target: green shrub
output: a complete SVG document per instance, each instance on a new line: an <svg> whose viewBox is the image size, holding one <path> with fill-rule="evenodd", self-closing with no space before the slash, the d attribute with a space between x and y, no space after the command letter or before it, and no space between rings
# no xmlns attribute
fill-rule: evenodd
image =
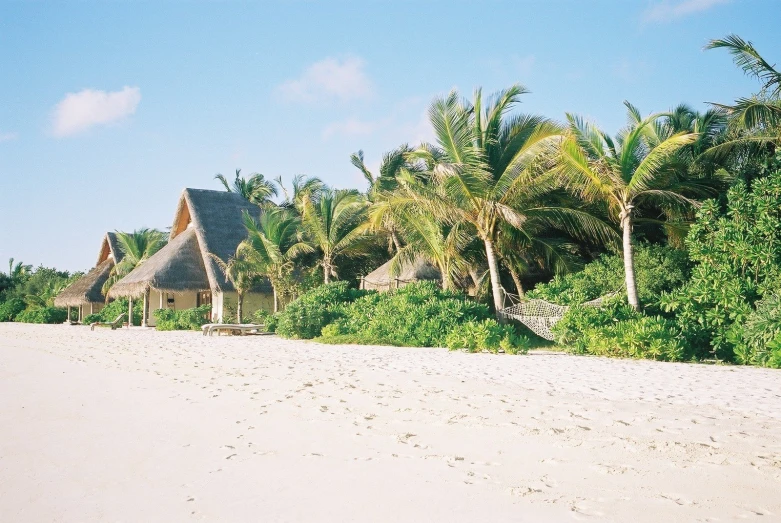
<svg viewBox="0 0 781 523"><path fill-rule="evenodd" d="M82 319L82 324L87 325L91 324L92 323L100 322L104 321L100 313L96 313L94 314L90 314L86 316ZM113 321L113 318L112 320L109 321Z"/></svg>
<svg viewBox="0 0 781 523"><path fill-rule="evenodd" d="M295 300L288 304L284 311L277 314L276 332L286 338L311 339L320 335L323 327L334 321L343 315L342 308L368 292L350 288L347 282L342 281L323 285L305 293Z"/></svg>
<svg viewBox="0 0 781 523"><path fill-rule="evenodd" d="M14 321L21 312L25 310L26 306L25 302L20 298L12 298L7 301L0 303L0 322L7 322Z"/></svg>
<svg viewBox="0 0 781 523"><path fill-rule="evenodd" d="M156 320L156 330L164 331L177 330L199 330L201 326L209 322L208 318L211 311L211 305L206 304L199 307L181 310L163 309L158 309L153 312Z"/></svg>
<svg viewBox="0 0 781 523"><path fill-rule="evenodd" d="M258 309L253 315L254 322L265 326L265 332L276 332L277 316L263 309Z"/></svg>
<svg viewBox="0 0 781 523"><path fill-rule="evenodd" d="M17 315L15 321L24 323L47 324L54 324L66 322L67 314L66 309L53 307L31 307L26 309Z"/></svg>
<svg viewBox="0 0 781 523"><path fill-rule="evenodd" d="M112 322L121 314L127 314L128 310L128 300L125 298L119 298L107 304L98 314L101 322ZM133 305L133 325L140 326L141 324L143 312L143 300L134 300Z"/></svg>
<svg viewBox="0 0 781 523"><path fill-rule="evenodd" d="M773 357L774 342L777 340L781 341L781 297L777 294L772 294L756 303L755 309L747 315L745 323L741 324L733 324L728 337L735 347L734 351L737 363L745 364L769 365Z"/></svg>
<svg viewBox="0 0 781 523"><path fill-rule="evenodd" d="M451 329L446 338L446 345L450 350L465 349L471 352L482 351L486 350L495 353L501 349L505 352L511 354L525 353L529 351L530 341L527 337L518 335L512 325L501 325L491 318L481 321L470 321L457 325Z"/></svg>
<svg viewBox="0 0 781 523"><path fill-rule="evenodd" d="M325 339L338 336L349 337L352 343L426 347L445 346L447 335L456 326L469 321L483 321L491 316L487 307L472 300L461 294L441 290L432 282L421 282L408 285L398 290L382 293L370 292L350 303L334 306L331 312L334 319L323 333Z"/></svg>
<svg viewBox="0 0 781 523"><path fill-rule="evenodd" d="M551 329L554 334L556 343L569 346L581 339L586 331L606 327L621 321L639 318L641 314L637 312L628 305L623 297L616 297L605 301L601 307L597 307L577 305L569 308L562 317Z"/></svg>
<svg viewBox="0 0 781 523"><path fill-rule="evenodd" d="M674 314L679 327L698 357L714 356L725 361L752 361L752 348L743 344L742 326L752 316L755 303L761 298L774 292L781 277L781 172L776 172L763 179L755 180L751 191L743 182L737 183L727 194L727 207L724 211L717 201L707 201L701 207L687 237L690 258L696 264L689 282L680 289L663 296L661 302L664 310Z"/></svg>
<svg viewBox="0 0 781 523"><path fill-rule="evenodd" d="M586 265L582 271L555 278L550 282L538 285L526 295L530 298L541 299L563 305L577 305L622 289L624 285L624 273L623 258L621 254L606 254ZM691 271L691 265L685 252L670 247L642 244L635 248L635 266L639 297L644 306L655 309L662 294L680 287L686 282Z"/></svg>
<svg viewBox="0 0 781 523"><path fill-rule="evenodd" d="M571 350L577 353L612 357L641 358L668 361L680 361L685 358L686 353L680 332L673 321L659 316L642 316L618 322L602 327L587 329L575 343Z"/></svg>

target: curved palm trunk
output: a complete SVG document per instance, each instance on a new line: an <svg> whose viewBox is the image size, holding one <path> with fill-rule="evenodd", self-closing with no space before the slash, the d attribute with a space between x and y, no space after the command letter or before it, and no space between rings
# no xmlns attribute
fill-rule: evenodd
<svg viewBox="0 0 781 523"><path fill-rule="evenodd" d="M391 237L397 254L401 249L401 246L400 241L396 232L395 229L391 229Z"/></svg>
<svg viewBox="0 0 781 523"><path fill-rule="evenodd" d="M242 323L243 301L244 297L244 293L240 292L236 294L238 294L237 305L237 321L240 325Z"/></svg>
<svg viewBox="0 0 781 523"><path fill-rule="evenodd" d="M637 294L637 290L634 267L634 256L631 236L632 230L631 209L623 214L621 222L623 237L623 252L626 286L628 301L629 305L636 310L640 310L640 306Z"/></svg>
<svg viewBox="0 0 781 523"><path fill-rule="evenodd" d="M502 291L500 284L499 275L498 260L494 248L493 241L486 239L484 241L489 269L493 296L497 319L501 321L500 312L503 308L504 302Z"/></svg>

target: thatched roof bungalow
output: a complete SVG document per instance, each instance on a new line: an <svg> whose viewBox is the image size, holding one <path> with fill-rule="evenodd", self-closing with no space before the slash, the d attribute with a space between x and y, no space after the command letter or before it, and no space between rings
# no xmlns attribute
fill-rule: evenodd
<svg viewBox="0 0 781 523"><path fill-rule="evenodd" d="M169 243L114 285L109 292L109 297L145 298L147 305L144 310L162 308L185 309L207 304L212 305L212 320L218 322L235 312L237 297L234 287L226 278L210 253L226 261L234 255L237 247L248 236L242 220L242 212L246 211L253 215L259 214L259 208L236 193L188 188L183 191L178 204L170 234ZM273 310L273 293L270 283L266 281L244 297L245 316L261 308ZM145 324L154 325L154 318L147 311Z"/></svg>
<svg viewBox="0 0 781 523"><path fill-rule="evenodd" d="M54 302L55 306L69 308L68 315L70 319L70 307L78 307L80 322L85 315L96 313L104 306L106 299L102 292L102 288L115 264L121 261L123 254L119 247L115 233L109 232L103 237L96 266L81 278L75 281L56 296Z"/></svg>
<svg viewBox="0 0 781 523"><path fill-rule="evenodd" d="M361 279L361 288L369 290L385 291L402 287L410 283L419 281L428 280L436 281L441 283L442 279L440 270L435 266L427 261L419 258L412 262L402 263L398 271L398 275L393 275L391 270L392 266L392 260L385 263Z"/></svg>

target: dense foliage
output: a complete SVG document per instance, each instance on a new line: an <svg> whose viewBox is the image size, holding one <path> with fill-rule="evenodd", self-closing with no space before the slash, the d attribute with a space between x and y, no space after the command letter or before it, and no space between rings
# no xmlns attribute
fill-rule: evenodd
<svg viewBox="0 0 781 523"><path fill-rule="evenodd" d="M211 305L204 305L194 308L180 310L164 309L158 309L153 312L156 322L156 330L164 331L177 330L199 330L201 326L209 322L209 315L211 311Z"/></svg>
<svg viewBox="0 0 781 523"><path fill-rule="evenodd" d="M64 323L67 317L67 313L65 309L46 306L34 306L26 309L16 316L15 321L25 323L51 324Z"/></svg>
<svg viewBox="0 0 781 523"><path fill-rule="evenodd" d="M742 180L728 191L726 210L713 200L704 203L686 241L690 258L695 264L690 280L681 288L663 296L662 303L666 311L673 313L688 342L702 358L712 353L718 360L752 362L756 358L742 345L744 324L755 314L754 304L760 299L778 291L781 274L781 172L776 172L765 178L754 181L752 190ZM735 354L738 345L740 354Z"/></svg>
<svg viewBox="0 0 781 523"><path fill-rule="evenodd" d="M277 333L287 338L311 339L320 335L323 328L341 316L345 305L366 294L366 292L350 288L347 282L337 282L323 285L305 293L295 300L288 304L284 311L278 314L276 328Z"/></svg>
<svg viewBox="0 0 781 523"><path fill-rule="evenodd" d="M95 322L113 322L121 314L127 315L129 305L128 300L124 298L120 298L109 303L102 309L98 313L87 315L83 318L83 324L88 325ZM140 300L134 300L133 307L133 325L140 326L141 324L143 308L143 302Z"/></svg>

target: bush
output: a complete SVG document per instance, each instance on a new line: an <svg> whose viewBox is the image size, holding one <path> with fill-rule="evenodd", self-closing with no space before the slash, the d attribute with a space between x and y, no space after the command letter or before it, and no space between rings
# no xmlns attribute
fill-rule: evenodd
<svg viewBox="0 0 781 523"><path fill-rule="evenodd" d="M780 348L781 336L781 297L777 294L772 294L756 303L756 309L748 314L745 324L734 324L728 336L730 340L735 346L735 355L737 363L775 366L772 363L777 356L781 356L781 351L774 355L775 349Z"/></svg>
<svg viewBox="0 0 781 523"><path fill-rule="evenodd" d="M209 322L208 318L211 311L211 305L206 304L199 307L181 310L163 309L158 309L153 312L156 319L156 330L162 331L179 330L199 330L201 326Z"/></svg>
<svg viewBox="0 0 781 523"><path fill-rule="evenodd" d="M447 336L454 327L469 321L481 321L491 317L487 306L475 302L460 294L441 290L432 282L420 282L408 285L400 289L383 293L370 292L350 303L334 307L331 313L335 319L323 332L324 341L331 341L338 336L341 343L348 339L351 343L392 345L397 346L441 347L446 345ZM280 320L278 333L282 324Z"/></svg>
<svg viewBox="0 0 781 523"><path fill-rule="evenodd" d="M706 201L701 208L687 238L690 258L696 264L689 282L680 289L663 296L661 302L666 312L674 313L679 327L699 357L713 356L724 361L751 361L754 357L751 346L743 344L742 326L754 313L754 304L764 296L772 294L776 290L781 273L781 171L755 181L751 190L741 181L728 191L726 212L717 201Z"/></svg>
<svg viewBox="0 0 781 523"><path fill-rule="evenodd" d="M582 271L555 278L550 282L538 285L526 295L530 298L541 299L563 305L576 305L592 300L623 288L625 279L624 274L623 258L621 254L607 254L586 265ZM691 271L691 265L685 252L670 247L655 245L641 244L635 248L635 268L639 299L645 306L655 309L663 293L678 288L686 282Z"/></svg>
<svg viewBox="0 0 781 523"><path fill-rule="evenodd" d="M500 349L509 354L527 353L530 346L530 340L525 336L519 336L512 325L501 325L492 319L487 319L480 322L476 321L469 321L456 326L449 332L446 338L446 345L450 350L465 349L471 352L482 351L486 350L490 352L497 353Z"/></svg>
<svg viewBox="0 0 781 523"><path fill-rule="evenodd" d="M127 315L128 309L128 300L124 298L119 298L107 304L97 315L101 318L95 321L106 322L113 322L121 313ZM133 307L133 325L140 327L143 313L143 300L134 300Z"/></svg>
<svg viewBox="0 0 781 523"><path fill-rule="evenodd" d="M642 315L628 305L623 297L616 297L605 301L601 307L584 306L580 305L572 306L551 329L554 334L556 343L569 346L581 339L586 331L603 328L622 321L638 318Z"/></svg>
<svg viewBox="0 0 781 523"><path fill-rule="evenodd" d="M24 323L47 324L54 324L66 322L67 314L66 309L53 307L32 307L27 309L26 309L17 315L15 321Z"/></svg>
<svg viewBox="0 0 781 523"><path fill-rule="evenodd" d="M258 309L253 316L254 322L265 326L265 332L276 332L277 316L263 309Z"/></svg>
<svg viewBox="0 0 781 523"><path fill-rule="evenodd" d="M93 323L100 322L104 321L100 313L96 313L94 314L90 314L86 316L82 319L82 324L85 325L89 325ZM108 321L114 321L112 320L114 319L110 320Z"/></svg>
<svg viewBox="0 0 781 523"><path fill-rule="evenodd" d="M586 329L581 338L576 341L572 351L578 353L612 357L641 358L668 361L681 361L686 355L680 332L673 321L659 316L641 316L636 318L618 322L602 327Z"/></svg>
<svg viewBox="0 0 781 523"><path fill-rule="evenodd" d="M26 306L24 300L17 298L12 298L7 301L0 303L0 322L7 322L14 321L21 312L25 310Z"/></svg>
<svg viewBox="0 0 781 523"><path fill-rule="evenodd" d="M347 282L342 281L323 285L305 293L295 300L288 304L284 311L277 314L276 332L286 338L311 339L320 335L323 328L343 315L342 310L345 304L349 304L358 298L367 294L367 292L350 288Z"/></svg>

